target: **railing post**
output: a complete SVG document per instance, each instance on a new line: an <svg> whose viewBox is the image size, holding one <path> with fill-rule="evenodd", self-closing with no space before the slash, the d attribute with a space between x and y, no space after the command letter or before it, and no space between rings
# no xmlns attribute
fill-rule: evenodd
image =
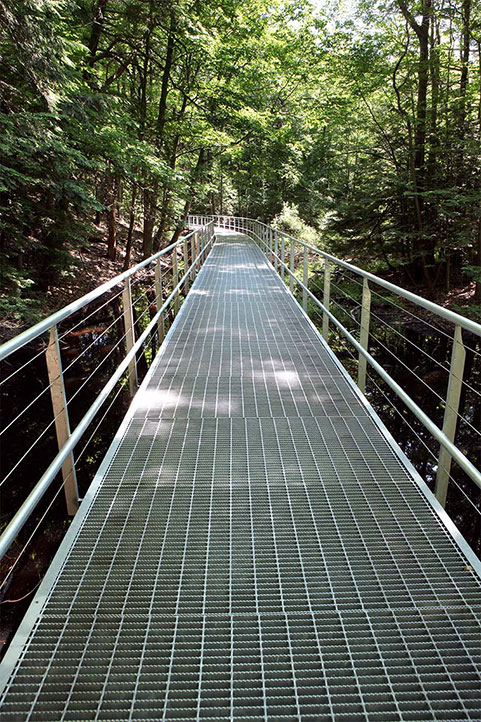
<svg viewBox="0 0 481 722"><path fill-rule="evenodd" d="M199 271L202 266L204 258L202 254L203 249L204 247L205 233L205 229L204 227L199 234L198 256L198 269Z"/></svg>
<svg viewBox="0 0 481 722"><path fill-rule="evenodd" d="M190 243L190 252L191 264L193 265L192 269L190 273L190 278L191 282L194 280L195 276L196 265L193 264L196 259L196 245L197 233L195 233L191 236Z"/></svg>
<svg viewBox="0 0 481 722"><path fill-rule="evenodd" d="M189 267L189 259L188 240L186 236L183 245L183 259L184 263L183 270L183 275L186 275L187 268ZM189 277L187 276L184 283L184 296L188 292L189 288Z"/></svg>
<svg viewBox="0 0 481 722"><path fill-rule="evenodd" d="M285 238L283 234L281 234L281 249L280 253L281 261L281 266L280 270L281 274L281 277L284 282L285 278L285 270L284 266L285 262Z"/></svg>
<svg viewBox="0 0 481 722"><path fill-rule="evenodd" d="M443 432L453 444L457 425L458 412L463 380L465 358L466 354L462 336L462 330L461 326L455 326L453 342L447 394L443 424ZM442 446L439 454L435 490L435 495L444 508L446 502L452 458L447 450Z"/></svg>
<svg viewBox="0 0 481 722"><path fill-rule="evenodd" d="M49 343L46 352L46 360L56 432L59 451L70 437L70 428L63 374L57 326L53 325L50 330ZM79 504L77 481L73 453L71 452L62 465L62 475L67 509L67 513L72 516L77 512Z"/></svg>
<svg viewBox="0 0 481 722"><path fill-rule="evenodd" d="M294 282L295 262L295 243L293 239L291 239L290 246L290 289L291 294L294 294Z"/></svg>
<svg viewBox="0 0 481 722"><path fill-rule="evenodd" d="M307 311L307 300L308 298L306 289L308 286L308 265L309 261L308 252L307 248L304 245L303 262L303 284L306 288L303 288L302 297L302 305L304 310Z"/></svg>
<svg viewBox="0 0 481 722"><path fill-rule="evenodd" d="M124 322L126 346L126 352L129 353L135 343L131 288L130 277L125 280L122 294ZM136 358L134 357L129 364L129 386L130 396L133 397L135 393L138 381L137 376Z"/></svg>
<svg viewBox="0 0 481 722"><path fill-rule="evenodd" d="M156 305L158 311L162 306L163 302L162 285L162 272L160 258L158 258L156 262L155 269L155 287ZM164 316L162 313L158 321L158 341L160 347L164 339L165 334L164 323Z"/></svg>
<svg viewBox="0 0 481 722"><path fill-rule="evenodd" d="M177 286L178 282L178 268L177 245L172 252L172 287L173 289ZM177 292L174 298L174 314L176 315L179 310L179 292Z"/></svg>
<svg viewBox="0 0 481 722"><path fill-rule="evenodd" d="M330 302L330 290L331 268L330 264L326 259L324 270L324 281L323 300L323 304L327 310L329 310ZM329 319L326 313L323 311L323 317L322 334L327 343L329 336Z"/></svg>
<svg viewBox="0 0 481 722"><path fill-rule="evenodd" d="M277 229L274 229L274 267L277 273L278 269L278 257L279 253L278 240L278 236Z"/></svg>
<svg viewBox="0 0 481 722"><path fill-rule="evenodd" d="M371 296L371 292L369 288L368 280L364 277L363 284L361 321L360 330L360 343L363 349L368 350L369 338L370 316ZM363 354L359 353L358 362L358 388L365 394L367 369L367 359Z"/></svg>

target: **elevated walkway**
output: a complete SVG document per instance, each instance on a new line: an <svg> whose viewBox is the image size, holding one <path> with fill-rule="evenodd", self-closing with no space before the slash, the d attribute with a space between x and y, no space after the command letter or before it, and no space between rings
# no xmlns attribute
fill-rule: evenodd
<svg viewBox="0 0 481 722"><path fill-rule="evenodd" d="M86 498L6 657L1 720L241 720L367 722L481 719L481 583L473 561L441 511L254 242L243 236L221 231Z"/></svg>

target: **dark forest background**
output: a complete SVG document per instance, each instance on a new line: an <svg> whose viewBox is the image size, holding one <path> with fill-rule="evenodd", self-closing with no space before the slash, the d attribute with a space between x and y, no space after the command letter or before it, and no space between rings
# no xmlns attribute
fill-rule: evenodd
<svg viewBox="0 0 481 722"><path fill-rule="evenodd" d="M76 251L105 241L109 258L127 267L134 257L147 256L171 240L189 211L244 214L274 223L380 272L395 272L397 280L479 318L481 307L481 177L480 130L481 6L471 0L401 0L364 2L342 15L334 4L315 9L307 2L248 0L94 0L0 0L0 240L2 259L2 316L17 323L30 323L45 312L45 293L75 277ZM450 298L453 288L463 292Z"/></svg>

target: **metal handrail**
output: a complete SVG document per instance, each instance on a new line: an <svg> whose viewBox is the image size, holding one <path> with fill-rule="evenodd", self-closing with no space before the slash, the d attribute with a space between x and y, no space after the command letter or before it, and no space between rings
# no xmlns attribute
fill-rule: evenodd
<svg viewBox="0 0 481 722"><path fill-rule="evenodd" d="M435 493L441 504L445 506L450 470L451 460L454 459L470 478L481 488L481 472L454 444L461 388L463 381L465 351L462 338L462 328L481 337L481 324L442 307L353 265L257 220L236 216L213 216L216 225L251 234L264 246L267 257L271 259L276 271L278 265L283 275L287 272L291 279L291 292L295 281L303 290L302 306L306 311L308 296L323 312L323 337L328 342L328 325L330 320L355 348L359 355L358 385L364 393L366 380L366 362L370 364L430 433L440 444L440 450ZM383 368L368 351L370 311L370 297L369 282L375 283L404 298L430 311L454 324L453 344L443 428L439 428L393 378ZM329 309L330 301L330 264L339 265L361 276L363 280L361 328L359 341L351 334ZM324 297L322 302L308 289L308 251L320 255L324 260ZM285 263L285 239L304 248L303 281L294 274L294 259L291 245L291 266ZM281 255L279 255L279 237L281 241ZM195 216L197 222L203 217Z"/></svg>
<svg viewBox="0 0 481 722"><path fill-rule="evenodd" d="M112 288L129 278L139 271L179 246L192 237L197 231L193 230L187 235L165 248L94 289L80 298L35 324L0 346L0 362L40 335L49 331L51 327L57 325L63 320L92 302Z"/></svg>
<svg viewBox="0 0 481 722"><path fill-rule="evenodd" d="M426 309L456 325L461 327L481 337L481 324L424 298L384 279L357 266L332 255L300 239L296 238L285 232L271 227L259 220L236 216L207 216L213 218L217 225L222 225L219 221L223 218L231 218L235 220L254 222L266 229L274 231L279 235L322 257L323 259L347 269L364 278ZM203 216L194 216L199 220Z"/></svg>
<svg viewBox="0 0 481 722"><path fill-rule="evenodd" d="M10 522L0 537L0 559L4 555L31 515L60 470L64 473L65 464L72 458L71 467L64 476L64 483L66 487L68 477L73 477L73 485L70 490L66 489L67 503L75 501L73 514L78 504L78 497L72 453L88 427L101 407L124 373L129 369L129 379L133 378L130 371L135 362L136 354L155 327L161 320L170 303L177 300L180 289L188 284L192 273L199 268L214 240L214 221L210 221L191 233L106 283L22 333L0 348L4 352L0 359L5 358L19 348L46 331L51 333L51 346L56 347L55 360L60 373L55 381L60 380L63 389L63 377L58 345L57 324L121 282L126 282L131 315L130 277L139 270L156 261L163 255L183 244L185 253L183 275L179 280L175 272L173 276L175 285L168 297L160 306L139 338L128 343L126 355L111 377L101 390L83 417L71 433L68 424L68 418L64 394L60 401L60 413L65 414L64 438L61 444L59 435L59 451ZM187 256L186 242L192 238L196 241L200 231L204 242L199 247L194 243L190 267L185 263ZM161 289L157 288L158 298L161 298ZM55 413L55 400L52 393ZM124 312L130 310L124 307Z"/></svg>

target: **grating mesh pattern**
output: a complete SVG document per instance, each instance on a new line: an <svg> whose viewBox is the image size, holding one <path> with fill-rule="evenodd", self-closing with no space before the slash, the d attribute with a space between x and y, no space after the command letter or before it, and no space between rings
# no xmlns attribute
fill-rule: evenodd
<svg viewBox="0 0 481 722"><path fill-rule="evenodd" d="M256 247L242 237L224 235L216 245L197 280L148 383L136 400L132 419L44 601L8 681L0 715L1 720L301 720L347 722L419 720L480 720L481 583L424 496Z"/></svg>

